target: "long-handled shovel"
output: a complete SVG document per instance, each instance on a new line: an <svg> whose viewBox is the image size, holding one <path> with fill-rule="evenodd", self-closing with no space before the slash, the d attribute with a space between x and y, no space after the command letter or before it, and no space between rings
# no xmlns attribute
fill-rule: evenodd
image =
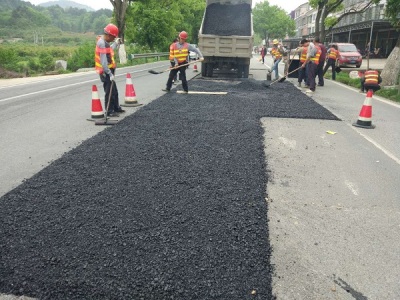
<svg viewBox="0 0 400 300"><path fill-rule="evenodd" d="M105 115L105 119L103 120L99 120L95 121L95 125L114 125L119 121L117 120L109 120L108 116L107 116L109 108L111 98L114 82L115 81L111 81L111 85L110 89L109 94L106 111Z"/></svg>
<svg viewBox="0 0 400 300"><path fill-rule="evenodd" d="M166 70L161 71L149 70L148 72L152 74L161 74L165 72L168 72L174 69L178 69L182 67L187 66L191 64L193 64L199 61L203 61L201 60L196 60L185 64L179 65L175 67L166 69Z"/></svg>
<svg viewBox="0 0 400 300"><path fill-rule="evenodd" d="M286 80L287 76L297 71L301 68L303 67L300 67L286 74L284 77L280 78L277 79L272 82L268 85L269 84L264 84L265 87L269 87L275 83L278 82L284 82Z"/></svg>
<svg viewBox="0 0 400 300"><path fill-rule="evenodd" d="M287 71L288 73L291 64L293 60L295 55L296 55L296 53L295 51L293 55L291 59L290 57L290 51L289 53L289 62L287 67ZM288 75L287 73L286 75Z"/></svg>

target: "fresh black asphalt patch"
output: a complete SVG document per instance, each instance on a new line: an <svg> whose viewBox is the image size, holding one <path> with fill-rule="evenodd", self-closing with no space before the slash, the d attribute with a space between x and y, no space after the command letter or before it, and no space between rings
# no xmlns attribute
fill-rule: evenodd
<svg viewBox="0 0 400 300"><path fill-rule="evenodd" d="M188 83L191 91L227 91L229 95L185 95L171 92L159 98L70 151L0 199L0 293L28 296L43 299L266 299L272 299L271 281L273 269L270 263L271 252L268 233L266 194L267 170L264 153L263 132L260 121L261 117L306 118L336 120L336 117L287 82L276 84L267 89L259 81L251 80L236 82L195 79Z"/></svg>

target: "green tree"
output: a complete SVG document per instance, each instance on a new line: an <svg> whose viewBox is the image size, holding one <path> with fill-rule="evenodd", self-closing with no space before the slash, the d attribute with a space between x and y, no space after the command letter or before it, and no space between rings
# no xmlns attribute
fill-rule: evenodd
<svg viewBox="0 0 400 300"><path fill-rule="evenodd" d="M173 39L177 37L178 33L183 30L189 32L189 43L196 43L198 39L198 33L205 7L205 2L196 0L182 0L178 2L169 0L159 1L161 0L143 0L139 1L135 1L128 10L126 23L127 27L126 37L133 42L141 45L153 51L168 51L168 48Z"/></svg>
<svg viewBox="0 0 400 300"><path fill-rule="evenodd" d="M50 18L44 14L27 6L20 6L12 11L11 17L9 25L19 28L45 27L51 24Z"/></svg>
<svg viewBox="0 0 400 300"><path fill-rule="evenodd" d="M397 83L399 86L399 95L400 93L400 85L399 81L400 73L400 38L398 38L395 48L393 49L388 58L384 68L381 73L382 79L382 85L391 86L395 85ZM400 0L387 0L386 5L386 11L385 9L386 16L397 30L400 31Z"/></svg>
<svg viewBox="0 0 400 300"><path fill-rule="evenodd" d="M326 27L333 28L342 19L347 15L358 14L365 12L369 8L374 4L378 4L381 0L372 0L357 2L344 8L344 0L308 0L311 7L317 10L317 13L315 23L315 35L319 37L322 43L325 39L326 33ZM340 12L340 14L332 15L331 14Z"/></svg>
<svg viewBox="0 0 400 300"><path fill-rule="evenodd" d="M271 38L277 39L286 37L286 35L290 36L294 36L295 32L295 25L294 20L291 19L284 10L275 5L271 6L268 1L256 4L253 10L253 22L254 32L263 38L267 41Z"/></svg>

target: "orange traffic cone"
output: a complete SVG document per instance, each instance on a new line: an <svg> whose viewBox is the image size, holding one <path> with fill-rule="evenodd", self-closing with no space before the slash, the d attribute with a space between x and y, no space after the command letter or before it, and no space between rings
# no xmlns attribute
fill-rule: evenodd
<svg viewBox="0 0 400 300"><path fill-rule="evenodd" d="M193 68L193 72L198 72L197 63L195 63Z"/></svg>
<svg viewBox="0 0 400 300"><path fill-rule="evenodd" d="M356 123L353 123L353 126L371 129L375 128L375 127L372 123L372 102L373 90L369 89L367 93L366 98L359 114L359 115L358 119Z"/></svg>
<svg viewBox="0 0 400 300"><path fill-rule="evenodd" d="M120 106L133 107L137 106L142 105L138 103L136 99L136 95L132 81L130 73L127 73L126 83L125 96L125 103Z"/></svg>
<svg viewBox="0 0 400 300"><path fill-rule="evenodd" d="M92 89L92 105L91 118L93 119L89 119L87 120L92 120L97 119L104 118L104 112L102 106L101 101L98 94L97 86L93 84Z"/></svg>

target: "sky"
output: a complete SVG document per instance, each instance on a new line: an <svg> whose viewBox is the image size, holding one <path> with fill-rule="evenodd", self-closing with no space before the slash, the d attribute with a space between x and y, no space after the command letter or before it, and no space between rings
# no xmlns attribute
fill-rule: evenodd
<svg viewBox="0 0 400 300"><path fill-rule="evenodd" d="M294 10L299 6L309 1L307 0L268 0L270 6L275 5L283 9L288 13L289 13ZM258 3L264 2L266 0L253 0L253 6Z"/></svg>
<svg viewBox="0 0 400 300"><path fill-rule="evenodd" d="M103 9L101 8L106 8L112 10L113 10L113 7L109 0L71 0L71 1L85 5L90 7L96 10ZM57 1L55 0L23 0L29 2L32 4L37 5L41 3L52 1Z"/></svg>
<svg viewBox="0 0 400 300"><path fill-rule="evenodd" d="M308 0L268 0L270 5L276 5L283 9L288 13L289 13L293 10L294 10L303 3L308 2ZM103 8L107 8L113 10L113 6L111 4L109 0L73 0L71 1L89 6L96 10ZM49 0L24 0L30 2L35 5L46 2L51 1ZM253 0L253 7L256 3L260 3L266 0Z"/></svg>

